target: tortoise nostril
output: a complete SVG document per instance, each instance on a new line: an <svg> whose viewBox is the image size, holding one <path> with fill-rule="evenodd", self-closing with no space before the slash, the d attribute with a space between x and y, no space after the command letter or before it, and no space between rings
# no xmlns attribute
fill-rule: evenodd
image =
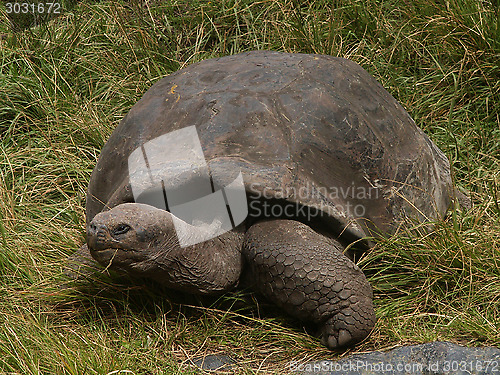
<svg viewBox="0 0 500 375"><path fill-rule="evenodd" d="M105 249L109 246L107 233L106 226L101 224L97 224L92 222L88 225L87 234L87 244L91 252L97 251Z"/></svg>
<svg viewBox="0 0 500 375"><path fill-rule="evenodd" d="M103 225L98 225L93 222L92 221L89 225L88 232L91 235L97 235L105 229L105 226Z"/></svg>

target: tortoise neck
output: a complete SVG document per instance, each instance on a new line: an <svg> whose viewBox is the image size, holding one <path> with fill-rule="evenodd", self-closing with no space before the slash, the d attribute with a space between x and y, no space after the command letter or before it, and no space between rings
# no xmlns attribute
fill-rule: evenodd
<svg viewBox="0 0 500 375"><path fill-rule="evenodd" d="M243 234L239 229L221 234L215 238L193 245L181 247L177 239L165 241L162 256L155 258L156 272L152 272L152 278L168 287L182 291L198 294L215 294L224 292L237 286L242 267L242 261L241 248L243 240Z"/></svg>

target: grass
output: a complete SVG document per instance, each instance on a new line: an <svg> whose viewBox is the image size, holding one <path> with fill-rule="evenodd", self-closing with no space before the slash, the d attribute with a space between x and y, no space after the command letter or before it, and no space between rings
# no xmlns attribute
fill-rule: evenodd
<svg viewBox="0 0 500 375"><path fill-rule="evenodd" d="M329 54L353 59L371 73L402 103L416 121L451 160L457 187L470 191L475 207L468 213L457 209L429 235L416 230L383 240L360 262L374 289L378 323L370 338L349 352L388 348L401 344L446 340L468 345L500 345L500 14L498 1L452 0L448 1L406 0L401 8L396 1L314 1L306 4L295 0L149 2L127 1L81 1L47 24L13 34L9 28L4 7L0 16L0 319L0 372L8 374L160 374L193 373L188 359L210 353L230 353L247 367L237 373L286 373L288 361L337 357L304 331L302 326L244 290L216 299L187 298L141 281L104 277L89 288L77 287L59 288L66 281L61 272L65 259L84 242L84 197L90 174L106 138L130 108L156 80L182 67L207 58L257 49Z"/></svg>

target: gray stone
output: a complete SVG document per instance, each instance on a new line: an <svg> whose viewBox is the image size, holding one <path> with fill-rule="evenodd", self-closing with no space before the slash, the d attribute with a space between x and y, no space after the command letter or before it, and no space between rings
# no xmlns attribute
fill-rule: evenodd
<svg viewBox="0 0 500 375"><path fill-rule="evenodd" d="M500 349L492 347L470 348L447 342L433 342L425 344L401 347L385 352L376 351L370 353L353 355L338 361L331 361L327 360L303 364L291 363L290 368L292 374L339 375L378 375L382 374L395 375L464 375L468 374L479 375L491 375L500 374Z"/></svg>
<svg viewBox="0 0 500 375"><path fill-rule="evenodd" d="M192 362L195 366L203 370L207 370L216 371L214 370L222 371L226 371L231 369L236 362L231 357L224 355L207 355L209 356L193 359Z"/></svg>

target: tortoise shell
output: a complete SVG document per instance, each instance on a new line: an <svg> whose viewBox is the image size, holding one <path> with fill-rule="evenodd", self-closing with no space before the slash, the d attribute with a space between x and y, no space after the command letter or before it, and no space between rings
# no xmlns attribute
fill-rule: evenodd
<svg viewBox="0 0 500 375"><path fill-rule="evenodd" d="M128 159L133 151L150 141L170 132L192 126L196 128L214 186L223 187L235 179L237 173L241 171L249 202L272 200L304 209L308 209L321 219L333 234L343 233L355 239L376 234L392 234L407 217L432 221L444 214L449 205L452 186L448 159L416 124L405 110L375 79L356 63L346 59L320 55L256 51L199 62L173 73L154 84L134 106L114 131L104 147L91 177L87 199L87 225L97 213L122 203L134 201L129 176ZM180 188L192 182L190 176L170 182ZM259 205L248 212L263 214ZM174 165L166 163L165 169Z"/></svg>

